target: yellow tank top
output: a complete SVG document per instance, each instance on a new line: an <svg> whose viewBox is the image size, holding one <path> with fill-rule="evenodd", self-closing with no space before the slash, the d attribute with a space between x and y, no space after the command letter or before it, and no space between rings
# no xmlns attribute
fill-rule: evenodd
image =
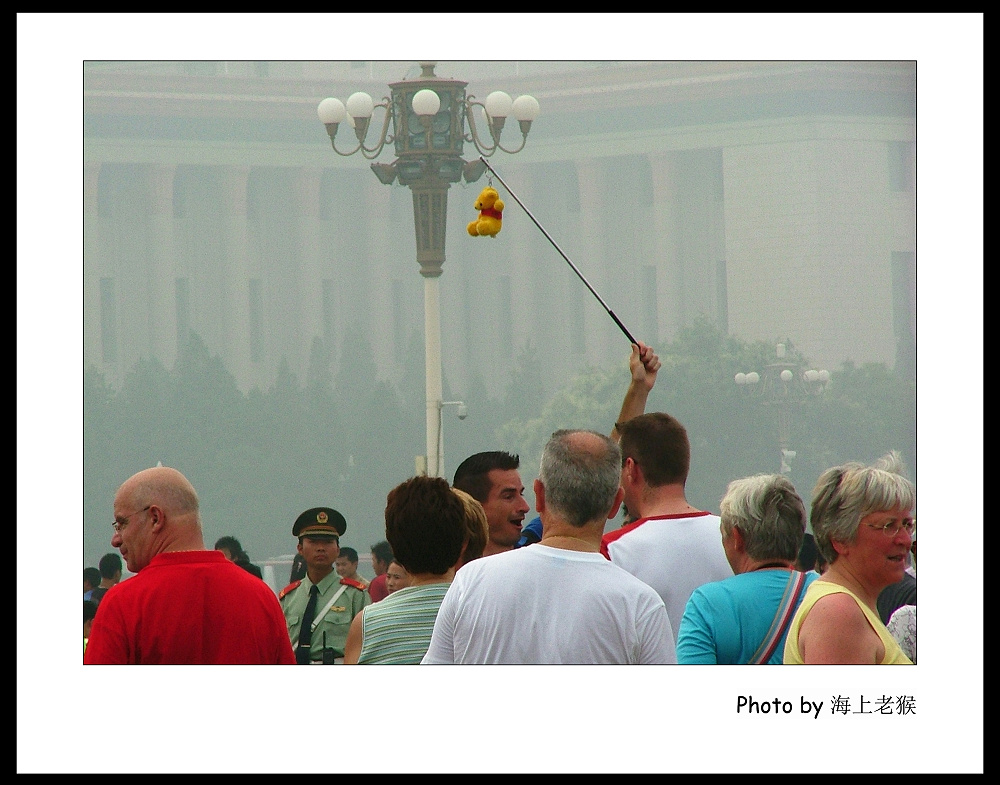
<svg viewBox="0 0 1000 785"><path fill-rule="evenodd" d="M791 623L785 645L783 659L783 664L804 664L798 645L798 635L802 622L818 600L826 596L837 593L845 593L855 601L864 613L869 623L882 641L885 651L884 657L879 664L913 664L887 629L877 614L872 610L847 588L820 579L811 583Z"/></svg>

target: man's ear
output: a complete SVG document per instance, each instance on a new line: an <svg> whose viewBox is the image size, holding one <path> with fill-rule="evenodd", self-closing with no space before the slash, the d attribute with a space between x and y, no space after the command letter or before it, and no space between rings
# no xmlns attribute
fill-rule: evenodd
<svg viewBox="0 0 1000 785"><path fill-rule="evenodd" d="M641 469L637 463L633 458L629 457L625 459L623 466L623 476L628 479L631 483L643 483L643 475Z"/></svg>
<svg viewBox="0 0 1000 785"><path fill-rule="evenodd" d="M744 554L746 553L745 544L745 539L744 534L737 526L733 526L731 530L731 535L734 547L737 553Z"/></svg>
<svg viewBox="0 0 1000 785"><path fill-rule="evenodd" d="M613 505L607 516L608 521L616 517L623 501L624 497L624 490L620 485L616 494Z"/></svg>
<svg viewBox="0 0 1000 785"><path fill-rule="evenodd" d="M544 495L545 497L544 486L540 480L541 479L536 478L533 483L533 488L535 496L535 508L538 513L542 512L545 506Z"/></svg>

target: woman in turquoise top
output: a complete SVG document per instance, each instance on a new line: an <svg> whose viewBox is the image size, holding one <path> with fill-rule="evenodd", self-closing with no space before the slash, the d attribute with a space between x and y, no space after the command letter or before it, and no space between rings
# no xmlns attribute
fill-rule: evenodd
<svg viewBox="0 0 1000 785"><path fill-rule="evenodd" d="M680 622L676 649L678 664L781 664L788 622L801 601L806 586L819 577L817 573L798 573L791 568L800 549L806 526L806 513L804 503L787 477L780 474L760 474L731 482L720 504L722 543L734 575L723 580L703 584L691 594Z"/></svg>
<svg viewBox="0 0 1000 785"><path fill-rule="evenodd" d="M853 462L824 471L813 490L811 521L817 547L829 565L821 578L812 584L795 616L785 644L784 664L912 664L879 618L876 602L881 589L902 579L912 541L914 525L911 513L915 500L915 487L904 475L900 453L893 451L869 467Z"/></svg>

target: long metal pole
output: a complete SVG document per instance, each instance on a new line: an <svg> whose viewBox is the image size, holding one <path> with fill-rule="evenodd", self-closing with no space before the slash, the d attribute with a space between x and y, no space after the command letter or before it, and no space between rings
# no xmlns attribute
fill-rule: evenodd
<svg viewBox="0 0 1000 785"><path fill-rule="evenodd" d="M424 282L425 339L426 429L426 472L428 476L441 476L443 461L441 439L442 362L439 291L439 279L445 259L445 245L448 184L429 177L410 186L413 196L417 259Z"/></svg>
<svg viewBox="0 0 1000 785"><path fill-rule="evenodd" d="M443 453L441 419L442 414L439 403L442 399L442 368L439 288L439 278L424 278L425 325L426 421L427 476L442 476Z"/></svg>
<svg viewBox="0 0 1000 785"><path fill-rule="evenodd" d="M552 245L565 260L597 299L632 344L638 345L638 343L613 311L609 307L568 256L562 250L548 233L489 163L483 155L479 158L504 187L510 195L522 208Z"/></svg>

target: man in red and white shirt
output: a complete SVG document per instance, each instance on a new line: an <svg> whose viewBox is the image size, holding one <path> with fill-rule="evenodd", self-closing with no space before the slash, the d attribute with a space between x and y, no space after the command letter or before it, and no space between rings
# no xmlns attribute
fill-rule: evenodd
<svg viewBox="0 0 1000 785"><path fill-rule="evenodd" d="M607 558L655 589L664 601L676 641L686 603L694 589L705 583L724 579L733 575L722 544L719 516L695 508L686 499L685 488L690 462L690 444L684 426L670 415L660 412L644 413L647 397L654 385L660 362L652 349L641 343L633 346L630 364L632 379L611 437L619 441L622 451L622 484L625 508L632 521L602 536L601 551Z"/></svg>

